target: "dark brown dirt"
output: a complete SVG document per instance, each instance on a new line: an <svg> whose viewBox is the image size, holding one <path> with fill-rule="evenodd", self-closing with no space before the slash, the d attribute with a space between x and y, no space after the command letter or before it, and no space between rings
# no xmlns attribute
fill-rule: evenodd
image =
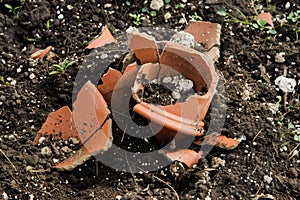
<svg viewBox="0 0 300 200"><path fill-rule="evenodd" d="M248 16L254 16L259 6L281 20L292 11L300 10L299 0L290 1L290 7L286 6L287 1L230 1L222 0L190 1L170 0L170 9L162 8L155 16L143 21L140 26L154 26L183 29L186 24L178 23L185 13L186 20L196 13L207 21L217 22L222 25L221 48L221 57L216 65L226 90L227 115L222 133L231 137L239 137L244 134L247 138L237 148L229 151L215 148L206 157L201 159L196 167L185 172L176 180L169 172L168 168L149 173L137 174L124 173L110 168L92 159L70 172L59 172L51 169L53 158L42 155L39 146L34 146L32 142L49 113L65 105L71 106L73 85L79 67L90 52L84 48L100 32L103 25L108 24L113 33L117 33L135 25L129 13L149 14L141 11L144 6L149 7L150 1L144 5L142 2L133 0L127 5L125 1L114 1L106 0L99 3L93 0L89 0L84 3L79 1L27 1L1 0L0 5L0 74L1 78L0 83L0 193L2 199L176 199L178 194L180 199L265 199L257 197L262 194L272 196L276 199L300 199L299 142L294 139L295 131L300 125L299 119L300 41L296 39L295 29L299 29L299 24L288 20L281 27L279 21L274 21L277 33L276 37L251 26L231 21L224 17L216 14L219 8L226 7L230 14L243 20L239 11ZM283 99L284 93L273 83L277 77L284 74L284 67L287 72L286 76L295 79L298 84L293 93L288 93L285 106L282 100L278 102L278 95ZM44 59L36 61L30 60L29 56L38 48L43 49L50 45L54 47L55 56L49 60ZM53 68L53 64L62 62L66 58L77 61L65 74L49 75ZM282 64L275 61L276 53L285 52L285 60ZM9 11L5 4L21 8L15 10L17 15ZM279 105L277 112L272 113L269 105ZM172 16L168 21L163 20L166 12L170 12ZM259 66L263 66L266 72L264 74ZM223 161L224 165L215 163L219 160ZM51 26L47 28L45 24L49 21Z"/></svg>

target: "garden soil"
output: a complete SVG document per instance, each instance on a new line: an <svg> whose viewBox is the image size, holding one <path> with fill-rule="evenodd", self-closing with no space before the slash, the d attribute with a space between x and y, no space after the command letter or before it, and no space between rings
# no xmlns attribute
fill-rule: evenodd
<svg viewBox="0 0 300 200"><path fill-rule="evenodd" d="M0 173L0 198L4 200L9 199L148 199L265 199L292 200L300 199L299 139L295 139L300 123L299 91L300 69L300 42L296 36L299 23L286 19L290 12L300 10L300 1L233 1L219 0L190 1L170 0L157 12L155 16L151 16L150 1L114 1L110 0L62 1L29 1L1 0L0 5ZM71 171L58 171L52 168L54 155L47 156L41 153L41 147L33 144L33 140L49 113L67 105L71 107L73 84L79 68L91 50L84 49L93 38L99 34L103 26L107 25L113 34L120 33L130 27L158 26L182 31L191 17L195 18L199 16L204 20L218 23L222 25L220 57L216 65L220 79L224 83L227 110L224 128L219 132L230 137L246 137L237 148L230 150L215 148L192 169L184 170L179 177L172 176L168 167L152 172L136 174L121 172L104 165L93 158ZM251 16L255 16L262 11L271 12L277 34L273 35L265 30L256 29L244 19L242 13L253 23ZM275 79L283 75L296 80L298 84L291 93L285 94L275 83ZM70 61L76 61L64 74L48 75L54 69L53 64L61 63L66 58ZM52 57L35 60L30 59L30 55L39 49L43 49L52 45ZM137 26L137 19L130 17L130 13L140 14L147 17ZM226 8L229 15L225 16L220 15L220 8ZM171 17L165 21L166 13L170 13Z"/></svg>

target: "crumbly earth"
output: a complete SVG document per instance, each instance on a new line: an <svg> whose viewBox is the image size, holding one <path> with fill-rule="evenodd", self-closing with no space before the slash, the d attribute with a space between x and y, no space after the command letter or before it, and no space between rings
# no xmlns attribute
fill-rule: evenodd
<svg viewBox="0 0 300 200"><path fill-rule="evenodd" d="M150 1L141 2L136 0L124 1L103 0L100 4L96 0L78 1L39 1L1 0L0 5L0 134L0 194L2 199L252 199L300 199L299 142L295 138L296 130L300 125L299 118L300 40L297 40L296 33L299 28L299 23L286 18L290 12L300 10L299 0L285 1L233 1L219 0L189 1L171 0L168 8L162 7L155 17L150 15ZM55 155L42 155L40 146L34 146L32 142L49 113L65 105L71 106L73 85L79 67L90 51L84 49L92 39L99 34L103 25L107 24L113 33L121 32L132 26L156 26L182 30L191 17L197 18L196 14L204 20L220 23L222 27L221 44L221 56L216 66L226 92L226 119L222 133L231 137L238 137L245 135L246 139L234 150L226 150L215 148L192 169L183 172L181 176L176 178L170 174L168 168L149 173L135 174L121 172L110 168L93 159L69 172L59 172L51 168ZM241 13L250 18L261 12L260 8L276 17L274 21L277 36L273 35L249 25L237 22L233 17L241 21L246 22ZM273 83L277 77L283 75L296 80L298 84L293 93L288 93L284 101L284 93ZM29 59L30 54L49 45L53 46L54 58L34 61ZM65 58L76 61L65 74L49 75L50 71L54 70L53 64L61 63ZM148 17L138 25L138 20L129 16L130 12ZM221 8L226 8L231 16L224 17L216 13ZM276 53L285 52L284 62L278 62ZM172 16L167 20L163 19L168 12ZM144 11L143 7L149 8L149 12ZM4 4L9 4L14 11Z"/></svg>

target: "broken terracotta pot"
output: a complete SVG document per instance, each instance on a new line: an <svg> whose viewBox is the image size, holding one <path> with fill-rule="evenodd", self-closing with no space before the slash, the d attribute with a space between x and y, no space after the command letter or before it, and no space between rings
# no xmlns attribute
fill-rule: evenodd
<svg viewBox="0 0 300 200"><path fill-rule="evenodd" d="M101 77L102 83L96 87L89 82L82 87L73 106L73 113L68 107L64 107L50 114L33 142L37 144L42 136L58 139L67 139L75 137L80 139L82 147L66 160L53 166L60 170L70 170L82 163L93 155L106 150L112 145L111 123L109 106L121 113L126 112L132 106L134 111L149 121L157 132L155 136L158 142L164 144L169 142L173 139L184 140L188 137L201 136L194 144L203 145L215 145L222 148L231 149L239 144L240 139L231 139L216 133L204 136L204 125L203 120L207 112L216 89L218 77L213 64L219 56L220 25L207 22L191 22L185 31L192 34L197 42L205 44L208 52L203 53L177 43L168 41L158 42L152 37L144 33L131 33L128 42L128 46L131 50L123 61L123 67L121 71L111 68ZM194 93L188 97L185 101L165 106L152 104L145 102L140 94L144 91L143 79L149 82L155 79L161 79L168 76L178 76L182 76L192 81ZM190 167L198 162L202 155L202 151L197 152L187 149L174 148L176 149L164 149L163 154L172 161L178 160ZM116 41L106 26L101 35L88 48L100 47Z"/></svg>
<svg viewBox="0 0 300 200"><path fill-rule="evenodd" d="M206 114L215 91L218 78L213 64L209 57L199 52L176 43L171 42L167 42L163 50L157 63L145 63L141 62L149 55L149 50L143 52L141 48L136 55L143 65L139 69L133 88L133 97L139 103L134 106L134 111L149 120L163 127L162 131L157 134L157 139L163 143L167 143L178 133L194 136L199 136L203 135L203 128L204 124L202 121ZM144 87L140 80L143 78L150 82L156 79L176 75L181 75L193 81L194 85L195 94L191 96L184 102L166 106L152 105L143 101L143 99L137 95L143 93ZM138 43L136 44L150 43L148 38L139 36L141 37L132 37L129 44ZM204 88L207 90L206 94L202 95L197 94ZM153 52L158 52L156 45L152 45L153 49ZM166 128L168 133L169 137L166 136ZM135 46L132 48L135 53ZM156 59L151 60L156 62Z"/></svg>

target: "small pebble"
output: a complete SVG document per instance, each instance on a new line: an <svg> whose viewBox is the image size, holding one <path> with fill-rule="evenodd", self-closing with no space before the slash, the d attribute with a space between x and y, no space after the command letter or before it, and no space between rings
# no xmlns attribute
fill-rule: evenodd
<svg viewBox="0 0 300 200"><path fill-rule="evenodd" d="M80 140L76 139L78 138L72 137L70 138L69 139L69 140L71 143L76 145L80 143Z"/></svg>
<svg viewBox="0 0 300 200"><path fill-rule="evenodd" d="M181 94L177 91L176 90L172 91L172 97L175 99L180 99L181 98Z"/></svg>
<svg viewBox="0 0 300 200"><path fill-rule="evenodd" d="M275 62L280 63L286 62L285 61L285 52L279 52L281 53L276 53L275 58Z"/></svg>
<svg viewBox="0 0 300 200"><path fill-rule="evenodd" d="M164 5L164 1L162 0L152 0L150 4L150 7L151 9L159 11L161 7L165 6Z"/></svg>
<svg viewBox="0 0 300 200"><path fill-rule="evenodd" d="M166 14L165 12L164 18L166 21L170 19L172 17L170 13L171 12L167 12Z"/></svg>
<svg viewBox="0 0 300 200"><path fill-rule="evenodd" d="M70 147L64 146L61 148L62 152L67 153L71 153L72 151L72 149L68 148Z"/></svg>
<svg viewBox="0 0 300 200"><path fill-rule="evenodd" d="M43 147L41 150L41 154L44 156L51 156L52 154L52 152L50 148L46 146L47 147Z"/></svg>
<svg viewBox="0 0 300 200"><path fill-rule="evenodd" d="M64 18L63 14L59 14L58 17L58 19L63 19Z"/></svg>
<svg viewBox="0 0 300 200"><path fill-rule="evenodd" d="M290 7L290 2L287 2L285 5L285 9L289 9Z"/></svg>

